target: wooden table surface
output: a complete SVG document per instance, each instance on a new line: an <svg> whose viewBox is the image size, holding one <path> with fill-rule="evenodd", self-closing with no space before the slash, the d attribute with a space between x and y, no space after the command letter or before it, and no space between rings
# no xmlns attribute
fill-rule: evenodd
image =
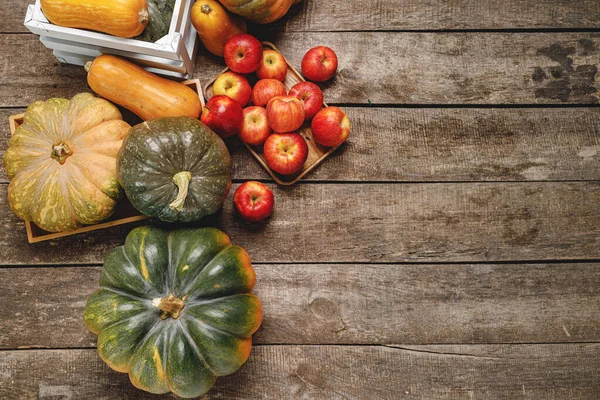
<svg viewBox="0 0 600 400"><path fill-rule="evenodd" d="M403 0L327 1L305 0L280 21L265 28L251 28L262 39L273 41L295 67L309 48L322 44L332 47L340 57L337 78L323 86L326 102L344 107L353 123L350 140L305 180L291 188L278 187L239 143L231 142L234 186L251 178L265 182L275 191L276 210L269 222L246 226L233 218L230 198L216 224L250 252L257 274L256 290L264 305L264 323L255 337L251 360L236 374L218 380L208 399L600 399L600 107L600 5L597 0ZM82 315L87 297L96 289L104 253L121 243L135 224L32 245L27 243L24 224L8 208L6 194L8 179L2 170L0 178L0 399L125 399L154 398L131 387L126 375L113 372L96 356L95 337L84 328ZM62 64L22 25L28 0L1 0L0 5L0 154L7 148L9 115L21 113L31 101L88 91L83 68ZM200 50L194 75L204 83L223 67L223 61Z"/></svg>

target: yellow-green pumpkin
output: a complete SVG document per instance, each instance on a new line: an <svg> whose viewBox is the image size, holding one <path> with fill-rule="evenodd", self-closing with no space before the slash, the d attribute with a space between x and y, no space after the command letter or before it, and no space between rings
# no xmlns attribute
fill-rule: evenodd
<svg viewBox="0 0 600 400"><path fill-rule="evenodd" d="M227 235L216 228L194 228L174 230L169 232L150 226L143 226L130 231L123 246L115 248L106 254L100 280L100 287L88 300L84 314L84 321L89 330L98 336L98 354L114 370L128 374L133 385L140 389L157 394L172 392L178 396L187 398L201 396L213 386L217 377L233 373L244 364L250 353L252 342L251 336L258 328L262 319L262 306L258 298L250 292L255 284L255 274L248 255L243 248L231 244Z"/></svg>
<svg viewBox="0 0 600 400"><path fill-rule="evenodd" d="M8 201L11 208L19 217L32 222L46 231L56 232L73 230L85 224L94 224L110 216L122 191L118 183L116 168L116 158L124 137L130 128L114 105L89 93L80 93L70 100L59 98L34 102L26 110L23 121L11 137L3 162L8 176L11 180L8 190Z"/></svg>

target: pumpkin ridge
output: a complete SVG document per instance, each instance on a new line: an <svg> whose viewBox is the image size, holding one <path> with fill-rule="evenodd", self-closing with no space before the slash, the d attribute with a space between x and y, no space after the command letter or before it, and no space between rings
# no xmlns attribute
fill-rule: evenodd
<svg viewBox="0 0 600 400"><path fill-rule="evenodd" d="M233 337L239 339L246 339L249 337L247 336L241 336L233 334L220 328L218 328L210 324L206 323L206 326L211 327L209 328L219 333L224 335Z"/></svg>
<svg viewBox="0 0 600 400"><path fill-rule="evenodd" d="M104 289L112 292L119 295L130 298L132 300L136 300L144 303L149 302L150 302L150 299L144 298L123 290L121 289L115 288L111 286L102 285L98 287L100 288L98 289ZM149 306L149 310L151 310L150 308Z"/></svg>
<svg viewBox="0 0 600 400"><path fill-rule="evenodd" d="M56 180L52 185L59 185L60 183L58 180L58 175L60 172L60 168L56 166L54 162L50 164L55 167L53 168L51 167L47 168L46 175L44 175L40 182L45 182L52 179ZM44 224L39 221L39 218L36 218L35 211L37 204L32 203L29 213L33 222L39 226ZM34 199L39 199L41 191L46 188L46 184L42 183L36 189L33 196ZM79 226L81 223L75 218ZM75 217L72 212L71 213L72 216ZM52 175L56 175L53 178ZM56 174L53 173L56 171Z"/></svg>
<svg viewBox="0 0 600 400"><path fill-rule="evenodd" d="M158 289L151 285L148 280L144 278L144 277L136 267L135 269L135 265L128 256L126 250L125 252L125 248L124 244L121 248L121 249L125 258L130 264L144 283L144 284L148 290L148 292L155 292L160 293ZM150 227L144 226L146 227L142 227L143 231L147 231L147 229L153 229Z"/></svg>
<svg viewBox="0 0 600 400"><path fill-rule="evenodd" d="M246 339L251 336L243 335L239 335L223 329L215 326L206 322L206 325L212 329L224 335L230 336L239 339ZM250 293L238 293L233 295L218 298L208 299L216 302L231 297L244 295ZM190 304L185 303L187 308L191 308L195 306L202 305L203 303L199 303L193 304L193 301L190 301ZM188 319L183 312L181 318L185 318L186 320ZM204 303L205 304L209 304L208 303Z"/></svg>
<svg viewBox="0 0 600 400"><path fill-rule="evenodd" d="M176 276L175 278L176 267L172 266L172 248L171 250L172 242L172 235L168 232L166 241L167 243L167 259L168 261L166 277L166 283L165 285L169 293L174 293L175 286L175 282Z"/></svg>
<svg viewBox="0 0 600 400"><path fill-rule="evenodd" d="M153 292L157 292L159 291L147 282L140 274L135 265L128 256L124 246L120 246L119 248L123 254L124 257L131 266L135 270L139 277L141 281L143 281L146 288L148 292L152 293ZM112 287L106 286L104 285L103 287L109 288L115 292L120 294L121 292L130 294L131 296L150 301L151 299L140 297L130 292ZM113 280L119 281L117 280L119 279L110 274L107 270L103 268L102 274L109 276Z"/></svg>
<svg viewBox="0 0 600 400"><path fill-rule="evenodd" d="M75 158L73 162L73 168L77 168L87 180L93 184L96 188L106 196L113 200L117 201L121 197L122 193L120 186L118 183L118 179L114 179L114 182L117 186L117 190L115 195L111 195L110 191L111 187L108 187L103 189L95 179L94 177L90 177L89 173L93 173L89 169L81 167L81 163L79 158ZM102 156L111 159L115 161L115 175L116 173L116 158L100 154Z"/></svg>
<svg viewBox="0 0 600 400"><path fill-rule="evenodd" d="M146 311L142 312L138 314L136 314L120 319L114 321L107 325L102 328L102 331L112 328L114 325L122 323L132 319L137 318L141 315L149 314L150 316L153 312L153 310L149 309Z"/></svg>
<svg viewBox="0 0 600 400"><path fill-rule="evenodd" d="M215 376L219 376L208 364L204 356L195 342L192 337L184 323L183 324L182 317L175 321L179 324L179 327L189 345L195 352L199 360L203 363L207 370L208 370Z"/></svg>
<svg viewBox="0 0 600 400"><path fill-rule="evenodd" d="M169 260L168 271L167 275L171 281L172 285L168 284L169 289L171 293L175 293L175 287L174 283L176 279L177 266L172 266L171 259L171 244L173 235L169 232L167 236L168 260ZM214 260L215 257L225 248L232 245L230 243L225 245L222 250L217 253L207 262L202 267L197 273L188 285L179 293L182 297L187 295L187 291L190 289L191 285L198 277L201 271ZM206 227L201 229L207 229Z"/></svg>
<svg viewBox="0 0 600 400"><path fill-rule="evenodd" d="M186 295L189 293L187 293L198 279L202 271L214 261L223 251L232 246L233 245L229 244L225 246L218 252L207 262L204 265L197 273L196 275L190 282L182 291L182 295Z"/></svg>
<svg viewBox="0 0 600 400"><path fill-rule="evenodd" d="M74 212L71 200L68 194L68 190L67 185L70 183L66 180L65 175L67 173L64 168L59 167L57 180L57 184L64 199L73 218L81 223L78 217ZM66 189L66 194L65 192Z"/></svg>
<svg viewBox="0 0 600 400"><path fill-rule="evenodd" d="M88 218L85 214L83 215L72 206L74 198L78 197L85 200L86 196L82 193L81 188L77 188L72 182L78 181L76 179L66 179L65 186L67 190L67 194L62 193L65 200L65 202L69 204L69 209L72 210L71 213L80 224L85 224L80 220ZM75 165L71 165L72 168L64 169L64 174L68 174L70 178L74 178L73 170L77 169L82 176L103 196L107 198L113 207L108 207L109 212L107 215L106 210L102 215L98 215L91 221L85 223L87 224L96 223L109 217L113 213L116 202L113 198L107 195L93 180L87 179L87 177L81 168L76 167ZM63 176L63 169L59 169L60 176Z"/></svg>
<svg viewBox="0 0 600 400"><path fill-rule="evenodd" d="M209 153L209 152L215 144L214 143L209 146L201 157L194 162L194 163L188 170L191 172L206 158Z"/></svg>
<svg viewBox="0 0 600 400"><path fill-rule="evenodd" d="M134 153L136 152L129 152L129 155L134 158L139 162L144 165L150 167L158 172L159 172L166 175L172 175L172 172L165 171L164 169L158 168L154 165L151 165L145 162L147 160L136 156L138 155ZM122 150L125 150L125 145L123 145ZM118 157L119 160L122 157Z"/></svg>

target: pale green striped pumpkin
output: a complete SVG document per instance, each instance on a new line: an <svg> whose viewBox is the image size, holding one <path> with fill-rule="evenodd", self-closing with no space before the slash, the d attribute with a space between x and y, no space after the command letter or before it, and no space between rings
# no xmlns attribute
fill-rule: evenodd
<svg viewBox="0 0 600 400"><path fill-rule="evenodd" d="M12 135L2 162L11 181L8 190L8 201L11 208L19 217L32 222L46 231L56 232L73 230L85 224L94 224L110 216L122 191L118 183L116 171L116 158L124 137L130 128L114 105L89 93L80 93L70 100L58 98L32 103L26 110L23 122Z"/></svg>

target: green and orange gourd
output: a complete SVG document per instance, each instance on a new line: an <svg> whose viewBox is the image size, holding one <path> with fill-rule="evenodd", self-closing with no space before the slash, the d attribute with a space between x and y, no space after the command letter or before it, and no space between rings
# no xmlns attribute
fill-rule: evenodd
<svg viewBox="0 0 600 400"><path fill-rule="evenodd" d="M255 282L255 274L248 255L242 248L231 244L227 235L215 228L180 229L169 232L150 226L135 228L126 238L125 245L112 250L105 256L99 289L89 298L84 314L84 321L89 330L98 335L98 354L114 370L128 374L133 385L140 389L157 394L172 392L178 396L187 398L201 396L213 386L217 377L233 373L243 365L249 356L252 343L251 337L261 324L262 316L261 302L251 291Z"/></svg>
<svg viewBox="0 0 600 400"><path fill-rule="evenodd" d="M291 6L301 1L302 0L219 0L222 5L230 11L243 17L255 23L261 24L265 24L273 22L284 16L288 11Z"/></svg>

